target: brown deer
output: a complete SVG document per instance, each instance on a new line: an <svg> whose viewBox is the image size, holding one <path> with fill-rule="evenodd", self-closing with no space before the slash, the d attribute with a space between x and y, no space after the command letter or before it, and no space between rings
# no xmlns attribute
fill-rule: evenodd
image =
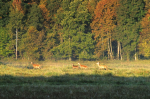
<svg viewBox="0 0 150 99"><path fill-rule="evenodd" d="M100 65L100 62L97 62L99 63L95 63L98 65L99 69L103 69L107 70L108 69L106 65Z"/></svg>
<svg viewBox="0 0 150 99"><path fill-rule="evenodd" d="M40 69L40 65L36 64L33 64L33 62L30 63L33 65L33 68L38 69Z"/></svg>
<svg viewBox="0 0 150 99"><path fill-rule="evenodd" d="M73 69L76 68L77 68L78 70L79 66L72 64Z"/></svg>
<svg viewBox="0 0 150 99"><path fill-rule="evenodd" d="M80 65L80 68L86 68L84 69L89 68L87 66L83 65L82 66L79 62L78 64Z"/></svg>

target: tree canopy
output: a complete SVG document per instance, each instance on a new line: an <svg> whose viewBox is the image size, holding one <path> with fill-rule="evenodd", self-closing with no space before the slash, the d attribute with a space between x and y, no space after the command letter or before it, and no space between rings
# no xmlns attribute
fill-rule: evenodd
<svg viewBox="0 0 150 99"><path fill-rule="evenodd" d="M15 53L19 58L32 60L61 59L77 60L76 59L88 60L99 59L118 59L118 53L123 56L125 60L133 59L136 53L140 57L150 58L150 44L149 40L150 24L150 4L149 0L0 0L0 58L11 57L15 58Z"/></svg>

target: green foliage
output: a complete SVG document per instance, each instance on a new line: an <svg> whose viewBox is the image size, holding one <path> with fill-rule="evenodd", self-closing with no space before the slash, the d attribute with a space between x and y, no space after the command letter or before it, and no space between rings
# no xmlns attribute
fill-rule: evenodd
<svg viewBox="0 0 150 99"><path fill-rule="evenodd" d="M144 15L144 4L143 0L120 0L120 5L118 9L117 10L117 20L118 20L117 22L116 33L115 35L117 40L121 42L122 46L122 53L126 54L127 55L127 59L129 59L131 52L132 54L137 46L139 39L139 33L141 28L140 27L140 23L139 23L141 19Z"/></svg>
<svg viewBox="0 0 150 99"><path fill-rule="evenodd" d="M6 57L13 53L14 52L10 49L9 48L8 46L11 39L10 38L9 33L8 35L8 30L7 30L4 28L0 27L0 57Z"/></svg>
<svg viewBox="0 0 150 99"><path fill-rule="evenodd" d="M117 55L117 46L116 41L121 41L121 48L122 56L126 58L132 57L135 52L135 47L140 53L139 49L143 49L143 47L148 48L143 50L145 53L141 54L148 58L149 52L149 42L143 43L142 48L140 45L138 50L137 46L139 43L139 36L142 36L139 32L143 31L143 26L141 29L140 22L143 17L144 17L144 13L149 10L149 0L117 0L120 2L120 6L115 11L115 2L110 3L110 0L103 0L103 10L102 6L96 6L102 0L36 0L0 0L0 27L3 27L0 29L1 53L0 51L2 57L13 56L16 48L15 44L16 36L16 30L18 30L18 55L20 58L47 59L57 58L66 59L79 59L88 60L92 59L95 54L98 56L103 56L109 58L110 54L108 46L112 47L112 52L111 50L113 56ZM102 11L104 16L103 20L98 20L94 19L94 9L97 7L97 17L102 18L98 12L98 11ZM100 39L100 35L91 35L93 27L97 30L97 34L104 34ZM144 30L146 31L144 35L148 37L149 30ZM96 26L90 26L91 22L95 22ZM95 47L95 44L99 38L99 42ZM101 25L97 23L100 21ZM117 18L115 17L117 12ZM147 20L150 20L149 16ZM109 38L109 44L107 43ZM113 31L115 27L115 32ZM95 53L93 52L95 48Z"/></svg>
<svg viewBox="0 0 150 99"><path fill-rule="evenodd" d="M85 27L89 26L90 21L91 17L91 16L88 12L87 7L86 9L86 4L87 2L80 0L75 0L70 3L68 10L64 11L64 16L61 22L61 24L63 28L62 30L63 34L63 42L58 46L54 49L53 48L53 52L55 55L59 53L60 57L65 58L75 58L79 57L79 54L83 52L87 52L88 55L91 55L91 52L93 55L93 43L92 36L91 34L87 32L87 28ZM87 57L83 57L87 59L89 58Z"/></svg>
<svg viewBox="0 0 150 99"><path fill-rule="evenodd" d="M48 6L46 6L50 14L49 13L50 20L49 18L49 23L50 29L53 28L53 24L54 25L56 21L54 20L58 20L54 18L57 13L57 10L61 7L62 1L65 1L63 0L56 0L58 1L54 0L48 0L46 1L47 5Z"/></svg>
<svg viewBox="0 0 150 99"><path fill-rule="evenodd" d="M10 0L7 0L3 1L5 0L0 0L0 26L4 27L8 24L9 20L9 10L10 4Z"/></svg>
<svg viewBox="0 0 150 99"><path fill-rule="evenodd" d="M21 55L25 57L25 58L32 59L39 59L41 55L40 56L43 45L43 42L42 44L44 37L44 32L42 31L38 31L34 26L30 26L26 34L23 35L21 43L19 49L21 53Z"/></svg>
<svg viewBox="0 0 150 99"><path fill-rule="evenodd" d="M11 4L10 11L9 17L10 17L8 26L9 30L11 30L13 33L16 29L17 27L17 29L22 28L22 20L24 15L23 14L21 11L17 10L17 8L14 8Z"/></svg>
<svg viewBox="0 0 150 99"><path fill-rule="evenodd" d="M43 23L44 19L42 15L42 13L38 5L37 4L33 4L30 8L29 11L30 9L30 11L27 16L28 18L27 24L28 28L31 26L37 27L36 28L37 30L41 30L43 26Z"/></svg>
<svg viewBox="0 0 150 99"><path fill-rule="evenodd" d="M142 49L140 49L142 54L143 55L148 58L149 56L150 58L150 41L144 40L143 40L140 46L141 46Z"/></svg>

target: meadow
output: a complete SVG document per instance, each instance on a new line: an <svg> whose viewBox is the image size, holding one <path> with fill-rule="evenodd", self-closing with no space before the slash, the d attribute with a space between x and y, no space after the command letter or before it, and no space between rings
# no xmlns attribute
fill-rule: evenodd
<svg viewBox="0 0 150 99"><path fill-rule="evenodd" d="M0 99L149 99L150 97L150 60L127 61L116 61L118 60L108 61L109 60L103 61L101 59L100 63L108 66L108 70L104 70L98 69L98 66L96 64L97 61L80 61L81 64L88 66L88 69L73 69L72 64L78 65L78 61L48 61L34 62L41 65L41 69L34 69L29 61L1 61L0 64Z"/></svg>

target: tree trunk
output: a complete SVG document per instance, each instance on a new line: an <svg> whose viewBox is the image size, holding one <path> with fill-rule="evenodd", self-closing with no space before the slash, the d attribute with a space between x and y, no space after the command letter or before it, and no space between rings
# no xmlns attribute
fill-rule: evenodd
<svg viewBox="0 0 150 99"><path fill-rule="evenodd" d="M111 61L113 58L112 46L111 37L110 39L110 55Z"/></svg>
<svg viewBox="0 0 150 99"><path fill-rule="evenodd" d="M17 43L18 33L18 29L16 27L16 61L17 59Z"/></svg>
<svg viewBox="0 0 150 99"><path fill-rule="evenodd" d="M69 61L73 60L71 58L71 50L70 39L70 35L69 37Z"/></svg>
<svg viewBox="0 0 150 99"><path fill-rule="evenodd" d="M110 59L110 47L109 40L109 36L108 38L108 59Z"/></svg>
<svg viewBox="0 0 150 99"><path fill-rule="evenodd" d="M135 47L135 60L137 60L136 49Z"/></svg>
<svg viewBox="0 0 150 99"><path fill-rule="evenodd" d="M120 49L120 57L122 61L122 59L121 49L121 45L119 41Z"/></svg>
<svg viewBox="0 0 150 99"><path fill-rule="evenodd" d="M108 38L108 59L113 59L113 54L112 49L111 38Z"/></svg>
<svg viewBox="0 0 150 99"><path fill-rule="evenodd" d="M127 61L131 60L130 59L130 54L131 53L127 52Z"/></svg>
<svg viewBox="0 0 150 99"><path fill-rule="evenodd" d="M103 52L103 59L104 57L104 48L103 44L104 46L103 40L103 36L102 38L102 42L103 50L102 54Z"/></svg>
<svg viewBox="0 0 150 99"><path fill-rule="evenodd" d="M108 59L113 59L112 44L111 39L111 33L110 35L107 31L108 43Z"/></svg>
<svg viewBox="0 0 150 99"><path fill-rule="evenodd" d="M60 42L62 45L63 41L63 38L62 33L59 33L60 37Z"/></svg>
<svg viewBox="0 0 150 99"><path fill-rule="evenodd" d="M116 42L118 43L117 55L117 59L119 60L120 55L119 57L120 51L120 41Z"/></svg>
<svg viewBox="0 0 150 99"><path fill-rule="evenodd" d="M117 57L118 61L120 58L122 60L121 47L120 41L118 41L118 48L117 53Z"/></svg>

